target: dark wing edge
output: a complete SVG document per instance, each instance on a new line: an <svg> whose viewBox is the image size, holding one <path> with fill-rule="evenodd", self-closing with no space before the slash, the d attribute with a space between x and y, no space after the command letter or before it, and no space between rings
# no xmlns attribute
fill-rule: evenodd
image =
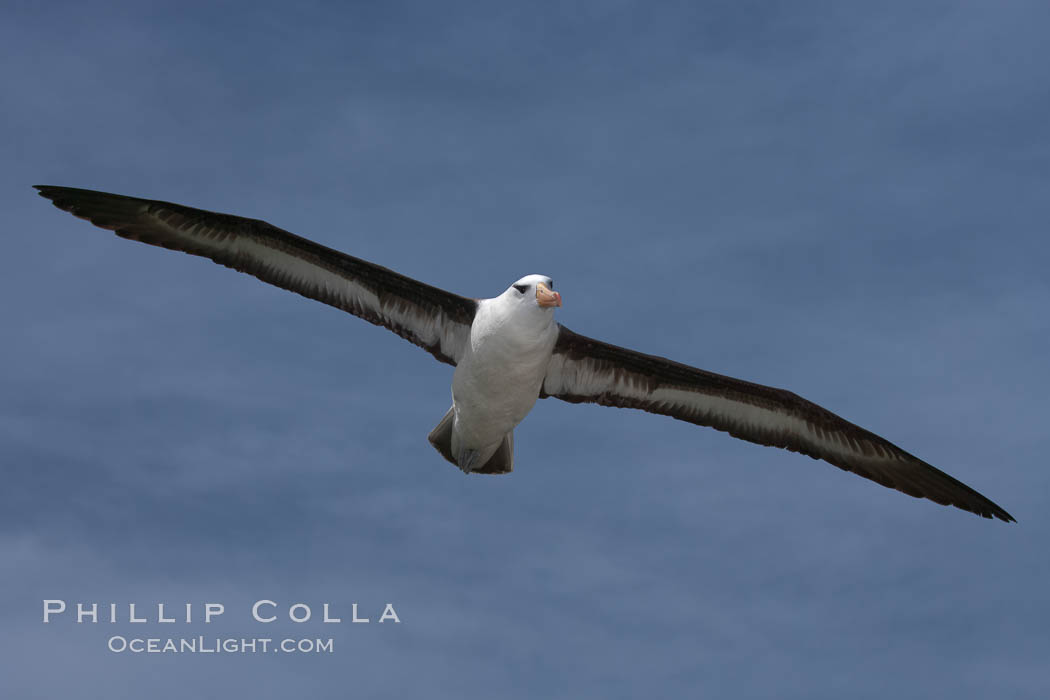
<svg viewBox="0 0 1050 700"><path fill-rule="evenodd" d="M265 282L340 309L389 330L424 349L443 362L455 365L467 342L478 302L425 284L388 269L316 243L259 220L197 209L177 204L75 188L37 185L38 193L63 210L128 239L208 258L216 263L253 276Z"/></svg>
<svg viewBox="0 0 1050 700"><path fill-rule="evenodd" d="M968 486L882 438L789 391L744 381L698 369L657 356L648 355L580 335L559 324L559 334L541 392L541 399L550 396L572 403L593 403L606 406L637 409L712 428L753 443L786 449L818 459L909 495L965 510L983 517L1015 522L1014 518L1001 507Z"/></svg>

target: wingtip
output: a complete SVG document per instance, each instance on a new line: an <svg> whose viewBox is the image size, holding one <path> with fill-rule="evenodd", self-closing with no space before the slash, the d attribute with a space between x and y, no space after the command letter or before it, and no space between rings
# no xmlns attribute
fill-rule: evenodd
<svg viewBox="0 0 1050 700"><path fill-rule="evenodd" d="M32 185L32 188L36 189L39 195L50 198L61 193L74 194L107 195L112 196L107 193L80 188L51 185Z"/></svg>
<svg viewBox="0 0 1050 700"><path fill-rule="evenodd" d="M1007 523L1016 523L1017 521L1014 517L999 505L987 499L988 502L990 513L989 517L993 517Z"/></svg>
<svg viewBox="0 0 1050 700"><path fill-rule="evenodd" d="M978 514L985 518L992 519L997 519L1006 523L1016 523L1017 521L1012 515L994 503L989 502L991 506L990 510L978 512Z"/></svg>
<svg viewBox="0 0 1050 700"><path fill-rule="evenodd" d="M70 189L59 186L47 185L31 185L36 190L38 195L46 199L53 201L56 196L63 190Z"/></svg>
<svg viewBox="0 0 1050 700"><path fill-rule="evenodd" d="M66 187L50 185L33 185L32 187L36 190L38 195L48 201L57 208L77 215L73 210L71 196L76 193L69 191L76 189Z"/></svg>

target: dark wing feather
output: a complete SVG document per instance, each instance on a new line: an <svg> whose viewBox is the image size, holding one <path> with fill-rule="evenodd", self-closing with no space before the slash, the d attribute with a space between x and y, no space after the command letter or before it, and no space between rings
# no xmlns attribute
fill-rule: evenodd
<svg viewBox="0 0 1050 700"><path fill-rule="evenodd" d="M388 329L424 349L443 362L455 364L466 345L477 302L422 283L388 269L326 247L273 226L263 221L196 209L176 204L80 189L52 186L36 186L42 196L52 201L55 206L125 238L201 256L274 285L330 305Z"/></svg>
<svg viewBox="0 0 1050 700"><path fill-rule="evenodd" d="M727 432L735 437L758 444L779 447L807 455L916 497L923 497L944 505L951 505L987 518L995 517L1007 522L1015 520L1006 511L968 486L878 436L789 391L738 380L588 338L559 325L559 335L540 396L552 396L573 403L587 402L610 406L639 409Z"/></svg>

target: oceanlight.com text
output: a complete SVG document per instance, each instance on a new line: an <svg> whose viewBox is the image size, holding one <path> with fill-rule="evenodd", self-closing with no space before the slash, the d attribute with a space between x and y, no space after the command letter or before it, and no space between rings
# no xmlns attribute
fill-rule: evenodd
<svg viewBox="0 0 1050 700"><path fill-rule="evenodd" d="M208 654L279 653L289 654L296 653L326 653L330 654L334 652L334 640L330 638L288 638L277 640L270 638L229 638L200 636L194 637L173 637L153 638L127 637L115 635L108 639L107 646L110 652L135 654L146 653L201 653Z"/></svg>

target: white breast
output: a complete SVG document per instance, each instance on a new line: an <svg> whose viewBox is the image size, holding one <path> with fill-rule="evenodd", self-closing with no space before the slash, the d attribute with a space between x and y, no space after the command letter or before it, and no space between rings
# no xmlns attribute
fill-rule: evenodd
<svg viewBox="0 0 1050 700"><path fill-rule="evenodd" d="M452 383L453 400L456 411L456 431L464 446L480 449L498 442L526 416L537 400L557 336L557 326L553 321L553 315L538 309L524 311L501 302L500 298L481 301L471 329L470 344L457 366Z"/></svg>

